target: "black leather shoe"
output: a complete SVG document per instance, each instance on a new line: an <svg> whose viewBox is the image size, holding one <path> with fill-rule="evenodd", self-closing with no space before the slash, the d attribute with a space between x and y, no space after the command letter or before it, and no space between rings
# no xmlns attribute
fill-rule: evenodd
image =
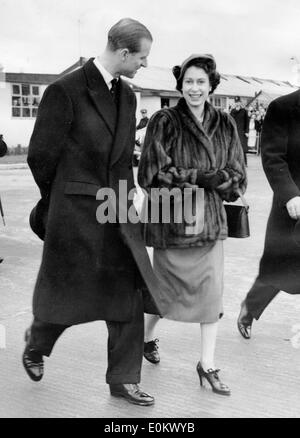
<svg viewBox="0 0 300 438"><path fill-rule="evenodd" d="M131 403L138 405L145 406L150 406L154 404L154 397L144 392L140 389L138 384L110 384L110 391L112 396L119 397L123 397Z"/></svg>
<svg viewBox="0 0 300 438"><path fill-rule="evenodd" d="M154 364L156 364L160 362L160 357L158 351L158 345L159 341L160 340L156 339L155 340L147 342L144 342L144 357L150 362Z"/></svg>
<svg viewBox="0 0 300 438"><path fill-rule="evenodd" d="M237 324L238 329L241 335L246 339L250 339L251 337L251 331L253 319L253 317L247 308L245 301L244 300L241 304L241 308L240 313L238 317Z"/></svg>
<svg viewBox="0 0 300 438"><path fill-rule="evenodd" d="M203 380L206 379L209 384L210 384L213 391L214 392L220 395L224 395L229 396L231 395L231 392L228 386L222 382L221 381L218 374L220 370L218 369L209 369L205 372L200 362L198 362L197 366L197 370L199 377L200 381L200 385L203 386Z"/></svg>
<svg viewBox="0 0 300 438"><path fill-rule="evenodd" d="M36 382L41 380L43 376L44 372L44 362L42 354L38 351L30 347L29 342L30 336L30 332L28 329L25 333L25 338L26 346L22 358L22 362L26 372L31 379Z"/></svg>
<svg viewBox="0 0 300 438"><path fill-rule="evenodd" d="M4 259L0 257L0 262L1 264L4 260Z"/></svg>

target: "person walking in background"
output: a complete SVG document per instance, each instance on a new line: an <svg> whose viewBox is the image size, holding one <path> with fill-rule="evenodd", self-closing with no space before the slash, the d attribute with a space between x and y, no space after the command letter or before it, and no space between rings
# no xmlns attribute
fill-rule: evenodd
<svg viewBox="0 0 300 438"><path fill-rule="evenodd" d="M235 107L231 110L230 114L233 118L235 121L238 133L243 150L244 154L244 159L246 166L247 164L247 158L248 142L246 134L248 131L248 114L246 109L242 107L240 97L236 96L238 97L235 97Z"/></svg>
<svg viewBox="0 0 300 438"><path fill-rule="evenodd" d="M143 109L139 112L141 112L141 118L136 128L136 130L138 130L142 129L146 127L149 121L149 119L147 115L147 110L145 109Z"/></svg>
<svg viewBox="0 0 300 438"><path fill-rule="evenodd" d="M274 298L281 290L291 294L300 294L300 288L300 158L300 90L291 94L275 99L269 106L264 120L261 141L261 149L263 168L273 192L273 202L267 226L264 250L260 263L258 276L242 303L237 322L239 332L246 339L250 339L253 320L258 320L265 309Z"/></svg>
<svg viewBox="0 0 300 438"><path fill-rule="evenodd" d="M121 20L110 29L106 49L98 58L89 60L83 67L51 84L44 93L29 146L28 163L41 193L44 204L48 204L46 228L41 234L44 239L43 257L34 292L33 303L34 321L25 334L26 345L23 355L23 365L30 378L35 381L41 380L44 373L44 356L49 356L56 341L65 329L73 325L98 320L106 321L108 332L108 364L106 379L113 396L122 397L134 404L147 406L154 404L154 398L141 390L139 386L143 353L144 316L142 289L147 285L150 291L159 289L141 234L140 223L119 223L117 215L117 223L97 220L96 215L99 204L95 197L100 188L111 188L117 195L120 181L127 182L126 195L134 188L132 157L135 139L136 98L130 87L120 78L121 74L132 79L140 67L147 67L147 60L152 44L152 36L148 29L136 20L127 18ZM132 202L119 195L115 212L119 215L119 210L132 208ZM32 224L33 228L42 230L44 218L39 216L35 210Z"/></svg>
<svg viewBox="0 0 300 438"><path fill-rule="evenodd" d="M8 148L7 150L7 146L3 139L3 134L0 134L0 157L2 157L6 155ZM0 263L2 263L4 259L4 258L0 256Z"/></svg>
<svg viewBox="0 0 300 438"><path fill-rule="evenodd" d="M145 196L144 211L150 214L152 207L151 188L179 188L181 210L183 209L182 198L184 188L193 188L190 199L192 208L197 208L195 229L190 230L188 226L189 221L182 214L183 219L179 222L172 219L166 223L161 219L158 223L152 223L150 218L144 225L144 234L146 245L153 248L153 268L163 287L164 295L160 297L167 311L164 315L168 319L193 323L200 323L201 331L200 358L197 369L201 385L206 378L215 393L230 396L230 389L220 380L214 359L218 322L223 314L223 272L224 266L223 241L227 236L227 223L223 200L237 200L236 189L245 190L246 178L243 153L234 123L231 117L222 111L215 109L208 101L209 94L213 93L220 81L220 76L216 69L216 64L212 55L195 54L186 59L181 66L174 67L173 72L177 82L176 89L183 95L175 107L158 111L149 121L138 173L138 184L149 193L150 197Z"/></svg>
<svg viewBox="0 0 300 438"><path fill-rule="evenodd" d="M247 143L247 147L248 151L254 150L255 151L256 144L256 140L257 134L255 126L256 115L255 115L254 111L253 111L250 116L249 120L248 121L248 131L246 134L246 135L248 139Z"/></svg>
<svg viewBox="0 0 300 438"><path fill-rule="evenodd" d="M145 135L147 126L149 119L147 116L147 110L142 108L141 112L142 118L141 118L139 123L136 128L135 146L133 158L133 164L134 166L138 166L141 152L143 145Z"/></svg>
<svg viewBox="0 0 300 438"><path fill-rule="evenodd" d="M258 110L256 110L255 115L255 129L257 133L257 138L256 145L257 155L260 155L261 151L261 134L263 122L263 117L262 113Z"/></svg>

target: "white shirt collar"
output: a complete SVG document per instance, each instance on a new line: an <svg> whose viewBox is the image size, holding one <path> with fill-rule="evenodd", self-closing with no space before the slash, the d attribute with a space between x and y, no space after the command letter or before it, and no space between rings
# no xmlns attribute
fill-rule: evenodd
<svg viewBox="0 0 300 438"><path fill-rule="evenodd" d="M107 71L103 65L99 62L98 58L95 58L93 62L94 62L95 65L100 72L103 77L104 81L110 90L112 85L111 82L114 78L111 74L111 73Z"/></svg>

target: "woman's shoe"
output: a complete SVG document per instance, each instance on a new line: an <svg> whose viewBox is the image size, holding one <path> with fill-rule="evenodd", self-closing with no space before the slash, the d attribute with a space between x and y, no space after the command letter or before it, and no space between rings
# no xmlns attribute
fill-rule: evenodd
<svg viewBox="0 0 300 438"><path fill-rule="evenodd" d="M156 364L160 362L160 357L158 351L158 345L159 341L160 340L156 339L155 340L147 342L144 342L144 357L150 362L154 364Z"/></svg>
<svg viewBox="0 0 300 438"><path fill-rule="evenodd" d="M218 374L220 370L219 369L213 370L214 369L209 369L205 372L200 362L198 362L197 366L197 370L199 377L200 381L200 385L203 386L203 378L204 378L208 381L212 388L213 392L214 392L221 395L225 395L230 396L231 392L228 386L221 382Z"/></svg>

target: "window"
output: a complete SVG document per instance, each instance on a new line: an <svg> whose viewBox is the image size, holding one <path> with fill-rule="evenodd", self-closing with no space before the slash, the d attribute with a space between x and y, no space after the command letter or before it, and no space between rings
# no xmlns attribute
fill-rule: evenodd
<svg viewBox="0 0 300 438"><path fill-rule="evenodd" d="M216 108L221 109L225 109L226 107L226 98L224 97L217 97L213 96L215 97L211 97L211 104Z"/></svg>
<svg viewBox="0 0 300 438"><path fill-rule="evenodd" d="M37 109L40 102L40 87L35 85L25 84L12 84L12 117L21 118L27 118L36 117L37 113Z"/></svg>

